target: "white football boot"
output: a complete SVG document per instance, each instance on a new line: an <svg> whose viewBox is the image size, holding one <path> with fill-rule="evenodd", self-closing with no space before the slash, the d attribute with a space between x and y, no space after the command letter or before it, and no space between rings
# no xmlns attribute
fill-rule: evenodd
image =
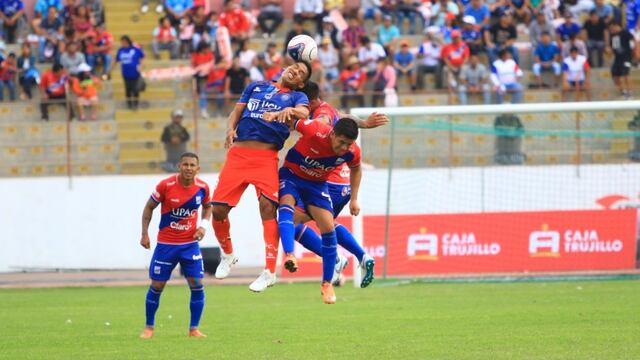
<svg viewBox="0 0 640 360"><path fill-rule="evenodd" d="M226 254L223 252L221 256L221 260L216 270L215 275L216 279L223 279L227 277L230 273L231 267L238 262L238 258L232 254Z"/></svg>
<svg viewBox="0 0 640 360"><path fill-rule="evenodd" d="M361 270L362 278L360 286L362 288L369 286L374 279L374 270L375 262L373 258L367 254L365 254L360 264Z"/></svg>
<svg viewBox="0 0 640 360"><path fill-rule="evenodd" d="M339 284L340 276L342 272L348 265L348 259L342 255L338 254L335 265L334 272L331 282L335 287L337 283L338 284Z"/></svg>
<svg viewBox="0 0 640 360"><path fill-rule="evenodd" d="M268 287L273 286L276 282L276 277L275 273L271 273L269 270L265 269L255 281L251 283L249 287L251 291L256 292L260 292L264 291Z"/></svg>

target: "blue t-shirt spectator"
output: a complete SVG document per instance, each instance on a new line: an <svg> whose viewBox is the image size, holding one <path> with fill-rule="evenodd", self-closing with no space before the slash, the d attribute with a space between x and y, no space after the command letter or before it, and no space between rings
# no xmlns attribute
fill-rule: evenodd
<svg viewBox="0 0 640 360"><path fill-rule="evenodd" d="M400 36L400 32L397 26L393 25L391 25L388 29L383 26L380 26L378 34L378 39L380 44L387 44L393 40L395 38L399 38Z"/></svg>
<svg viewBox="0 0 640 360"><path fill-rule="evenodd" d="M547 62L555 60L556 55L560 54L560 49L553 43L546 45L540 43L536 48L534 54L539 58L541 62Z"/></svg>
<svg viewBox="0 0 640 360"><path fill-rule="evenodd" d="M128 79L138 79L141 75L138 69L141 59L144 58L144 54L142 50L136 47L132 46L127 48L120 48L116 56L116 61L121 62L121 70L123 78Z"/></svg>
<svg viewBox="0 0 640 360"><path fill-rule="evenodd" d="M400 51L395 54L394 60L400 65L400 66L405 67L412 63L414 60L414 55L410 52L404 53Z"/></svg>
<svg viewBox="0 0 640 360"><path fill-rule="evenodd" d="M581 27L577 24L572 22L570 25L563 23L558 27L556 31L560 38L564 41L568 40L572 34L574 34L578 35L581 31Z"/></svg>
<svg viewBox="0 0 640 360"><path fill-rule="evenodd" d="M464 13L465 16L472 16L475 18L476 24L480 25L483 24L484 20L489 17L491 16L489 7L485 4L482 4L478 9L474 8L470 5L465 8Z"/></svg>
<svg viewBox="0 0 640 360"><path fill-rule="evenodd" d="M461 39L465 42L474 42L478 40L481 36L480 32L472 28L470 29L463 29L461 32Z"/></svg>
<svg viewBox="0 0 640 360"><path fill-rule="evenodd" d="M38 0L35 5L34 10L35 14L39 14L42 18L46 18L49 7L55 7L59 14L63 10L62 1L60 0Z"/></svg>
<svg viewBox="0 0 640 360"><path fill-rule="evenodd" d="M604 19L608 17L613 15L613 7L609 4L603 4L602 8L597 6L596 4L593 9L594 10L595 10L599 18Z"/></svg>
<svg viewBox="0 0 640 360"><path fill-rule="evenodd" d="M166 0L166 6L173 11L177 13L182 13L185 11L190 9L193 5L193 1L191 0Z"/></svg>
<svg viewBox="0 0 640 360"><path fill-rule="evenodd" d="M632 31L635 29L637 22L640 17L640 0L626 0L622 1L626 4L625 8L626 16L627 30Z"/></svg>
<svg viewBox="0 0 640 360"><path fill-rule="evenodd" d="M18 13L19 11L24 9L24 5L22 1L20 0L1 0L0 3L0 11L2 11L7 17L11 17Z"/></svg>

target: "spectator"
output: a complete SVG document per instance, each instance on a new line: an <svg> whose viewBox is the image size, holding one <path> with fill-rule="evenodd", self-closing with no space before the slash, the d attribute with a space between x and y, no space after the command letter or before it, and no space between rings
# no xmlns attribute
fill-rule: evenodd
<svg viewBox="0 0 640 360"><path fill-rule="evenodd" d="M90 14L85 6L79 6L76 9L76 13L72 17L72 22L74 33L74 40L77 41L83 40L85 36L93 27L93 21Z"/></svg>
<svg viewBox="0 0 640 360"><path fill-rule="evenodd" d="M570 48L570 56L564 59L563 64L563 96L562 101L565 101L566 92L575 91L577 95L580 91L585 91L588 100L590 100L590 68L586 57L582 55L579 55L577 47Z"/></svg>
<svg viewBox="0 0 640 360"><path fill-rule="evenodd" d="M546 32L550 34L555 33L555 29L552 23L548 21L543 11L539 11L536 15L535 20L530 23L529 28L529 37L532 45L532 49L535 49L541 41L542 33Z"/></svg>
<svg viewBox="0 0 640 360"><path fill-rule="evenodd" d="M417 89L424 89L424 78L425 74L430 73L434 75L435 82L435 86L438 90L442 88L442 68L440 63L442 50L438 40L434 36L432 33L427 33L423 42L419 48L417 54L418 63L417 72Z"/></svg>
<svg viewBox="0 0 640 360"><path fill-rule="evenodd" d="M607 3L603 0L595 0L595 5L591 11L595 11L598 17L606 23L607 25L614 20L614 9L612 5Z"/></svg>
<svg viewBox="0 0 640 360"><path fill-rule="evenodd" d="M531 12L530 10L531 4L529 0L507 0L508 11L512 13L515 20L526 25L529 24L531 16Z"/></svg>
<svg viewBox="0 0 640 360"><path fill-rule="evenodd" d="M54 59L59 52L61 52L64 47L61 41L63 38L64 25L62 19L59 17L55 5L48 8L47 16L40 22L37 32L39 36L39 49L38 53L39 61L43 62Z"/></svg>
<svg viewBox="0 0 640 360"><path fill-rule="evenodd" d="M186 152L186 143L190 140L190 136L186 128L181 124L184 117L183 111L179 109L172 111L171 118L171 123L163 128L163 132L161 136L161 140L164 145L166 153L166 161L160 167L167 172L172 173L176 171L181 155Z"/></svg>
<svg viewBox="0 0 640 360"><path fill-rule="evenodd" d="M179 58L188 58L192 51L192 44L195 28L191 16L186 16L182 18L179 28L179 37L180 43Z"/></svg>
<svg viewBox="0 0 640 360"><path fill-rule="evenodd" d="M235 57L232 62L232 66L226 71L224 90L225 99L227 100L239 98L245 88L249 83L249 79L250 75L248 71L240 66L239 59L238 57Z"/></svg>
<svg viewBox="0 0 640 360"><path fill-rule="evenodd" d="M267 48L265 56L265 61L267 65L265 72L265 76L268 81L276 80L279 76L279 75L283 70L283 58L280 53L278 53L276 44L271 42L267 44Z"/></svg>
<svg viewBox="0 0 640 360"><path fill-rule="evenodd" d="M144 57L144 53L139 47L135 47L131 39L127 35L121 36L121 47L118 51L114 63L112 63L109 73L110 74L113 67L117 63L121 63L121 73L124 81L125 89L125 93L127 101L127 105L130 110L137 110L139 103L139 93L141 89L141 83L144 81L141 74L142 62Z"/></svg>
<svg viewBox="0 0 640 360"><path fill-rule="evenodd" d="M394 68L396 69L398 77L407 77L412 91L416 91L416 66L415 57L409 50L409 43L407 40L403 40L401 43L400 51L395 54L394 59Z"/></svg>
<svg viewBox="0 0 640 360"><path fill-rule="evenodd" d="M552 43L551 38L551 34L547 33L543 33L541 42L534 51L534 57L533 72L535 76L539 87L543 87L544 86L541 74L542 71L553 71L556 78L556 87L561 74L560 55L560 50L556 44Z"/></svg>
<svg viewBox="0 0 640 360"><path fill-rule="evenodd" d="M318 58L320 62L322 67L325 71L324 87L323 91L328 92L332 92L333 88L332 84L335 83L339 75L339 71L338 67L339 63L339 56L336 50L331 44L331 40L325 37L321 42L321 45L318 51Z"/></svg>
<svg viewBox="0 0 640 360"><path fill-rule="evenodd" d="M595 10L591 10L589 19L583 24L583 38L586 38L587 44L588 57L593 67L602 67L604 62L603 57L605 46L605 33L609 31L603 19L599 17Z"/></svg>
<svg viewBox="0 0 640 360"><path fill-rule="evenodd" d="M65 87L67 80L67 76L63 68L59 63L54 63L51 70L45 72L42 76L40 85L41 101L40 105L42 120L45 121L49 121L48 106L51 104L58 104L66 107L66 91ZM71 110L70 118L73 118L73 110Z"/></svg>
<svg viewBox="0 0 640 360"><path fill-rule="evenodd" d="M6 86L9 92L9 97L11 101L16 101L16 76L17 72L16 57L14 53L9 53L8 57L0 63L0 101L4 101L4 87Z"/></svg>
<svg viewBox="0 0 640 360"><path fill-rule="evenodd" d="M76 0L65 0L65 4L61 13L61 16L66 27L70 29L73 27L73 17L76 13L77 3L76 5Z"/></svg>
<svg viewBox="0 0 640 360"><path fill-rule="evenodd" d="M324 9L323 0L295 0L294 9L294 21L302 23L306 21L310 21L315 22L318 34L319 33L322 35L323 30L322 27L322 22Z"/></svg>
<svg viewBox="0 0 640 360"><path fill-rule="evenodd" d="M519 81L523 74L518 65L511 57L509 51L503 48L498 54L499 58L492 63L492 72L491 77L496 93L496 104L503 104L504 93L510 92L512 97L512 103L518 103L521 101L523 94L523 88Z"/></svg>
<svg viewBox="0 0 640 360"><path fill-rule="evenodd" d="M400 36L400 32L397 26L392 24L392 17L389 15L384 15L383 19L383 23L378 32L378 41L385 49L388 54L392 54L395 50L397 46L397 42Z"/></svg>
<svg viewBox="0 0 640 360"><path fill-rule="evenodd" d="M459 93L459 100L461 105L467 105L467 94L478 94L482 93L484 102L484 104L491 104L491 88L488 82L489 77L489 73L484 65L479 62L478 54L471 54L468 63L464 64L461 69L459 78L460 82L458 89Z"/></svg>
<svg viewBox="0 0 640 360"><path fill-rule="evenodd" d="M0 19L2 22L5 35L5 39L7 43L12 44L16 43L17 35L24 26L24 13L25 15L23 0L4 0L0 2Z"/></svg>
<svg viewBox="0 0 640 360"><path fill-rule="evenodd" d="M171 60L178 58L179 44L175 28L171 26L171 21L166 17L159 18L159 24L152 33L153 37L151 45L153 54L156 60L160 59L160 50L169 50Z"/></svg>
<svg viewBox="0 0 640 360"><path fill-rule="evenodd" d="M634 38L628 30L622 28L619 23L614 22L609 25L609 38L608 45L606 50L608 54L614 54L614 61L610 71L615 84L618 88L621 94L625 99L629 99L631 97L629 76L633 58L633 44Z"/></svg>
<svg viewBox="0 0 640 360"><path fill-rule="evenodd" d="M21 98L27 97L25 98L32 99L32 88L40 82L40 76L36 66L36 61L35 56L32 55L30 45L27 43L23 43L21 49L21 54L17 61L17 69L19 82L23 90L24 94Z"/></svg>
<svg viewBox="0 0 640 360"><path fill-rule="evenodd" d="M465 19L467 15L468 16L472 16L474 19L476 24L481 28L485 28L489 26L491 15L489 8L482 0L470 0L470 3L465 7L464 11Z"/></svg>
<svg viewBox="0 0 640 360"><path fill-rule="evenodd" d="M141 13L145 14L148 12L149 8L149 0L142 0L141 10ZM164 9L163 4L163 0L156 0L157 4L155 9L156 13L160 14L162 13Z"/></svg>
<svg viewBox="0 0 640 360"><path fill-rule="evenodd" d="M193 13L192 20L194 27L194 34L193 34L191 46L194 52L198 45L202 41L206 41L208 32L208 17L203 6L198 6L193 9Z"/></svg>
<svg viewBox="0 0 640 360"><path fill-rule="evenodd" d="M416 19L418 15L416 3L412 0L397 0L396 15L397 13L397 23L401 30L402 30L404 26L404 22L405 16L409 21L409 34L414 36L416 27Z"/></svg>
<svg viewBox="0 0 640 360"><path fill-rule="evenodd" d="M586 56L588 55L586 46L583 40L578 38L577 34L572 34L569 38L569 40L565 42L562 46L562 58L565 58L570 55L570 49L575 46L578 50L580 55Z"/></svg>
<svg viewBox="0 0 640 360"><path fill-rule="evenodd" d="M208 118L209 116L207 112L207 87L208 81L214 61L214 55L210 47L206 42L202 41L198 45L195 52L191 54L191 64L195 71L194 77L196 81L196 89L199 96L199 103L200 113L203 118Z"/></svg>
<svg viewBox="0 0 640 360"><path fill-rule="evenodd" d="M380 9L381 4L381 0L362 0L360 4L361 5L358 11L358 17L363 24L366 19L373 19L376 25L377 24L381 23L382 13Z"/></svg>
<svg viewBox="0 0 640 360"><path fill-rule="evenodd" d="M91 51L88 51L87 58L88 64L93 70L94 74L98 75L96 68L99 62L102 66L102 77L105 81L108 77L107 73L111 65L112 59L111 53L113 44L113 38L111 34L107 32L104 25L101 25L96 28L95 36L91 47Z"/></svg>
<svg viewBox="0 0 640 360"><path fill-rule="evenodd" d="M80 72L79 68L81 64L86 63L86 60L84 54L80 52L78 47L78 43L72 42L67 45L66 51L62 54L60 58L60 62L63 66L68 72L72 76L76 76Z"/></svg>
<svg viewBox="0 0 640 360"><path fill-rule="evenodd" d="M298 21L294 21L291 29L287 34L285 38L285 41L283 45L283 54L286 54L287 50L288 44L295 36L304 34L305 35L310 35L307 31L303 29L303 23Z"/></svg>
<svg viewBox="0 0 640 360"><path fill-rule="evenodd" d="M361 45L360 40L362 37L367 35L366 30L361 25L357 17L351 17L348 21L349 26L344 30L342 34L343 54L346 57L357 56L357 51Z"/></svg>
<svg viewBox="0 0 640 360"><path fill-rule="evenodd" d="M189 11L193 5L193 0L165 0L164 2L166 15L174 28L179 26L182 18L189 15Z"/></svg>
<svg viewBox="0 0 640 360"><path fill-rule="evenodd" d="M97 120L97 108L98 102L97 89L96 87L99 81L96 77L92 75L90 66L86 64L82 64L79 68L79 72L78 77L72 79L72 88L77 97L77 102L79 117L79 121L85 121L85 116L84 107L91 107L91 120Z"/></svg>
<svg viewBox="0 0 640 360"><path fill-rule="evenodd" d="M224 12L220 14L219 21L219 25L227 27L232 42L238 44L238 48L241 48L243 43L248 40L251 24L245 13L235 1L231 0L225 0L225 5Z"/></svg>
<svg viewBox="0 0 640 360"><path fill-rule="evenodd" d="M93 25L98 26L103 25L105 22L104 8L102 0L84 0L84 4L87 8L93 19Z"/></svg>
<svg viewBox="0 0 640 360"><path fill-rule="evenodd" d="M384 100L387 96L395 96L397 99L397 95L395 90L397 77L396 71L389 63L387 57L382 57L377 60L376 72L373 78L374 88L374 93L372 96L372 106L379 106L380 100ZM384 106L388 106L385 100Z"/></svg>
<svg viewBox="0 0 640 360"><path fill-rule="evenodd" d="M50 7L54 7L59 14L63 9L62 0L37 0L34 7L34 14L36 18L43 19L47 17ZM38 27L39 23L34 23L34 28Z"/></svg>
<svg viewBox="0 0 640 360"><path fill-rule="evenodd" d="M496 59L497 55L503 48L510 52L515 62L518 63L518 52L514 44L517 38L517 31L515 26L513 25L511 16L507 14L503 14L500 18L499 22L493 25L488 32L485 32L485 42L487 45L487 51L489 56L489 60L492 64Z"/></svg>
<svg viewBox="0 0 640 360"><path fill-rule="evenodd" d="M461 32L461 38L469 48L471 54L477 54L485 51L485 46L484 48L481 32L477 30L476 24L476 20L473 16L465 15L463 19L463 28Z"/></svg>
<svg viewBox="0 0 640 360"><path fill-rule="evenodd" d="M385 57L386 53L383 47L379 44L371 41L368 36L363 36L361 40L362 47L361 45L358 55L359 62L366 72L368 77L372 77L376 73L377 69L377 60L381 57Z"/></svg>
<svg viewBox="0 0 640 360"><path fill-rule="evenodd" d="M348 110L351 100L355 100L359 107L364 107L364 89L367 78L366 72L359 67L359 63L357 57L353 56L348 59L346 66L342 71L339 78L343 85L343 91L344 93L341 97L341 105L343 109Z"/></svg>
<svg viewBox="0 0 640 360"><path fill-rule="evenodd" d="M266 81L265 77L264 72L266 66L265 59L265 53L260 53L254 58L252 66L249 71L250 77L250 82L259 81Z"/></svg>
<svg viewBox="0 0 640 360"><path fill-rule="evenodd" d="M240 67L241 67L248 71L252 67L253 61L256 55L256 52L248 47L248 43L244 42L243 47L239 50L238 55Z"/></svg>
<svg viewBox="0 0 640 360"><path fill-rule="evenodd" d="M569 12L564 13L564 22L558 27L556 31L557 35L557 43L562 44L570 39L571 35L579 35L581 30L580 26L573 21L573 15Z"/></svg>
<svg viewBox="0 0 640 360"><path fill-rule="evenodd" d="M452 14L456 16L459 14L459 8L455 3L448 0L440 0L432 6L432 18L434 26L443 26L445 23L445 18L448 13Z"/></svg>
<svg viewBox="0 0 640 360"><path fill-rule="evenodd" d="M379 9L381 12L383 16L388 15L392 17L396 15L396 5L397 1L395 0L380 0L380 4Z"/></svg>
<svg viewBox="0 0 640 360"><path fill-rule="evenodd" d="M457 29L451 32L452 39L452 43L443 47L441 57L446 67L448 86L450 92L457 87L457 81L461 68L468 60L470 53L469 49L465 43L461 41L461 34Z"/></svg>
<svg viewBox="0 0 640 360"><path fill-rule="evenodd" d="M257 19L264 37L265 39L273 37L277 29L283 21L283 16L281 7L282 5L282 0L259 0L260 8L260 12Z"/></svg>
<svg viewBox="0 0 640 360"><path fill-rule="evenodd" d="M329 38L334 49L339 49L340 45L339 36L340 34L335 26L334 27L333 20L328 16L323 17L323 35L317 34L316 39L316 43L321 43L324 38Z"/></svg>

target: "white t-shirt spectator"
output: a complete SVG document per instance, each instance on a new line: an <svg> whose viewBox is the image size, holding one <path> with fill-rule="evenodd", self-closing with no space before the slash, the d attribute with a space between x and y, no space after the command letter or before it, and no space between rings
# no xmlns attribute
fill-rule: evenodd
<svg viewBox="0 0 640 360"><path fill-rule="evenodd" d="M244 51L240 51L238 55L240 67L241 67L247 70L250 70L252 66L253 61L257 53L253 50L249 49Z"/></svg>
<svg viewBox="0 0 640 360"><path fill-rule="evenodd" d="M339 62L338 54L336 50L332 46L328 46L327 50L325 50L321 47L318 51L318 58L323 68L328 69L337 67Z"/></svg>
<svg viewBox="0 0 640 360"><path fill-rule="evenodd" d="M589 69L589 65L586 57L582 55L578 55L575 60L570 56L564 59L562 67L564 72L567 76L567 81L578 82L585 80L585 71Z"/></svg>
<svg viewBox="0 0 640 360"><path fill-rule="evenodd" d="M370 48L363 46L360 49L358 53L358 58L361 64L366 64L364 67L368 73L376 71L376 64L378 59L386 57L386 53L382 45L375 42L370 42Z"/></svg>
<svg viewBox="0 0 640 360"><path fill-rule="evenodd" d="M417 54L419 59L422 55L423 57L419 60L421 65L432 67L437 66L440 60L441 56L442 48L436 43L430 41L428 42L424 42L419 48Z"/></svg>
<svg viewBox="0 0 640 360"><path fill-rule="evenodd" d="M294 6L294 13L297 14L305 12L320 14L324 11L324 5L322 0L296 0Z"/></svg>
<svg viewBox="0 0 640 360"><path fill-rule="evenodd" d="M501 58L497 60L492 63L492 72L491 77L492 81L496 86L505 85L509 85L515 83L517 83L519 78L523 76L523 73L516 62L512 59L508 59L504 62Z"/></svg>

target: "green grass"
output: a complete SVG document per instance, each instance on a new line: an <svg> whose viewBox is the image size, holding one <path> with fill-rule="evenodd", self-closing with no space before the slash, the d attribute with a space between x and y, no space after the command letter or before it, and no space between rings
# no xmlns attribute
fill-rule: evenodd
<svg viewBox="0 0 640 360"><path fill-rule="evenodd" d="M187 286L170 286L165 290L157 317L156 336L148 342L137 338L144 322L144 300L146 287L0 290L0 359L312 359L626 359L640 359L640 281L585 281L578 282L487 283L465 284L412 284L397 286L374 286L363 290L350 287L337 289L338 303L332 306L322 304L317 284L280 284L261 294L250 293L246 286L208 286L206 307L201 328L209 337L205 339L186 338L189 314Z"/></svg>

